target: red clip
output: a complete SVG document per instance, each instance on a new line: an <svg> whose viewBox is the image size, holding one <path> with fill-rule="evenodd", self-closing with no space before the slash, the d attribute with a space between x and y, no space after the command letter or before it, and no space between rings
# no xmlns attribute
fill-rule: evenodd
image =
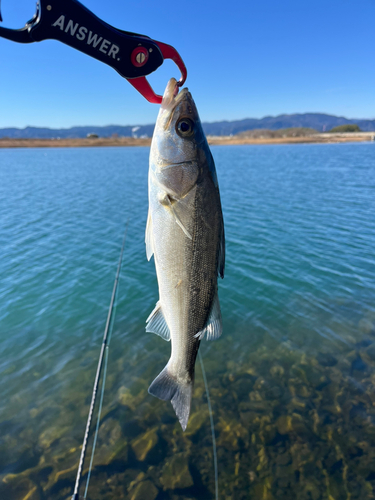
<svg viewBox="0 0 375 500"><path fill-rule="evenodd" d="M181 57L174 47L164 43L160 42L156 42L162 54L164 59L170 59L174 61L178 67L181 72L181 77L177 84L180 88L185 82L187 77L187 72L186 67ZM147 99L151 103L161 104L162 100L162 96L156 94L145 77L140 77L132 79L128 79L129 83Z"/></svg>

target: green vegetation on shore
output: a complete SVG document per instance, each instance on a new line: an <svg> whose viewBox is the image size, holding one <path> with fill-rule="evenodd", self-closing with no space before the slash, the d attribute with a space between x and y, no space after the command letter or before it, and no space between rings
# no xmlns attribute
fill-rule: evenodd
<svg viewBox="0 0 375 500"><path fill-rule="evenodd" d="M360 132L362 131L358 125L356 124L345 124L347 125L343 125L337 126L328 131L330 133L347 133Z"/></svg>

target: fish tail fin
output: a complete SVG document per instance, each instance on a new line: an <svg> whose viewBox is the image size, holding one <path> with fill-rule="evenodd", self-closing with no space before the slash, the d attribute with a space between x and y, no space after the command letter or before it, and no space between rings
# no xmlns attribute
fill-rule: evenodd
<svg viewBox="0 0 375 500"><path fill-rule="evenodd" d="M176 376L168 370L168 364L151 384L148 391L151 395L163 400L170 400L184 432L185 431L189 417L191 404L193 384L193 380L185 382L178 381Z"/></svg>

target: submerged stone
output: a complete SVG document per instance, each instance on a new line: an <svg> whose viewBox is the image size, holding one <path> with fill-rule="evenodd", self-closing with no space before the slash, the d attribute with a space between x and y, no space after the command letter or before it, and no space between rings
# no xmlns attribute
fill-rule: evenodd
<svg viewBox="0 0 375 500"><path fill-rule="evenodd" d="M271 375L274 377L278 378L283 376L285 372L284 368L280 365L274 365L270 370Z"/></svg>
<svg viewBox="0 0 375 500"><path fill-rule="evenodd" d="M234 420L227 422L221 419L220 425L221 429L218 440L217 438L218 445L223 447L228 450L237 450L247 444L249 440L249 434L248 430L239 423Z"/></svg>
<svg viewBox="0 0 375 500"><path fill-rule="evenodd" d="M134 490L131 495L130 499L133 500L155 500L158 494L158 490L152 482L148 480L145 481L140 483L139 483Z"/></svg>
<svg viewBox="0 0 375 500"><path fill-rule="evenodd" d="M49 448L55 441L59 439L66 434L69 435L70 429L66 427L51 427L47 429L39 436L39 443L42 448Z"/></svg>
<svg viewBox="0 0 375 500"><path fill-rule="evenodd" d="M325 353L319 352L316 358L320 365L326 367L331 367L336 365L337 363L337 359L332 355L328 353Z"/></svg>
<svg viewBox="0 0 375 500"><path fill-rule="evenodd" d="M180 455L175 455L167 460L162 470L162 474L160 478L160 481L163 486L165 490L182 489L190 487L194 484L193 479L190 473L188 462L188 459L182 454L178 454Z"/></svg>
<svg viewBox="0 0 375 500"><path fill-rule="evenodd" d="M186 436L193 436L199 432L199 431L206 423L209 424L209 416L208 412L203 411L199 411L194 413L192 413L194 414L190 417L188 425L186 430L184 434Z"/></svg>
<svg viewBox="0 0 375 500"><path fill-rule="evenodd" d="M9 474L5 476L0 484L0 498L3 500L9 499L10 500L39 500L39 494L37 490L37 486L28 478L13 474Z"/></svg>
<svg viewBox="0 0 375 500"><path fill-rule="evenodd" d="M363 318L359 321L358 326L360 331L366 334L370 334L375 328L375 326L373 322L366 318Z"/></svg>
<svg viewBox="0 0 375 500"><path fill-rule="evenodd" d="M134 441L131 445L134 452L136 456L138 461L145 461L145 460L153 448L157 445L159 439L156 428L151 430L142 435Z"/></svg>
<svg viewBox="0 0 375 500"><path fill-rule="evenodd" d="M375 361L375 344L371 344L366 350L366 353L369 358L373 361Z"/></svg>
<svg viewBox="0 0 375 500"><path fill-rule="evenodd" d="M109 418L103 422L99 430L99 436L95 463L98 465L109 465L114 460L126 462L128 457L128 446L127 441L124 437L120 423L113 418Z"/></svg>
<svg viewBox="0 0 375 500"><path fill-rule="evenodd" d="M367 366L359 355L352 361L351 369L357 371L365 371L367 367Z"/></svg>
<svg viewBox="0 0 375 500"><path fill-rule="evenodd" d="M288 415L283 415L278 418L276 424L279 434L283 435L288 434L291 430L292 432L292 417Z"/></svg>

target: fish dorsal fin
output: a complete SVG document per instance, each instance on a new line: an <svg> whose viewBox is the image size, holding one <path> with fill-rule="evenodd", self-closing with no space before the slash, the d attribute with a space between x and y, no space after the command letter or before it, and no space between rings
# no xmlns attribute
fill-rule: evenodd
<svg viewBox="0 0 375 500"><path fill-rule="evenodd" d="M222 333L222 322L220 306L218 292L216 291L215 299L214 299L210 314L206 324L205 328L196 334L195 337L202 341L206 335L206 340L214 340L220 337Z"/></svg>
<svg viewBox="0 0 375 500"><path fill-rule="evenodd" d="M217 269L218 274L222 279L224 278L225 258L225 239L224 226L222 223L218 252L218 271Z"/></svg>
<svg viewBox="0 0 375 500"><path fill-rule="evenodd" d="M157 334L165 340L170 342L170 331L162 311L160 301L158 301L154 309L149 316L146 321L146 332L151 332Z"/></svg>
<svg viewBox="0 0 375 500"><path fill-rule="evenodd" d="M150 209L149 208L148 214L145 237L146 248L146 252L147 260L150 260L154 252L153 246L152 227L152 222Z"/></svg>

